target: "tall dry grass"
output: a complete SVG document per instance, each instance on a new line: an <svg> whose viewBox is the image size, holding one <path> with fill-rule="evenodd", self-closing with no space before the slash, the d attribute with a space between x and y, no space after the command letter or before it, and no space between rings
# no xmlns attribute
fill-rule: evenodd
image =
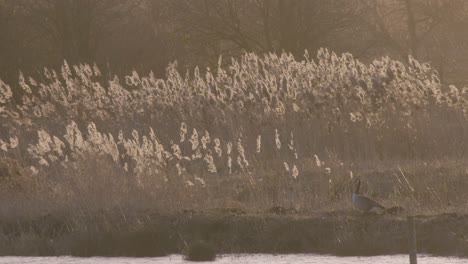
<svg viewBox="0 0 468 264"><path fill-rule="evenodd" d="M133 71L131 75L122 77L104 75L96 65L68 65L65 61L60 71L47 69L39 76L27 76L20 72L18 83L12 86L0 81L0 153L2 157L1 186L6 203L17 205L3 207L5 215L37 212L80 212L117 208L122 211L156 209L169 211L187 208L242 207L253 211L278 205L307 210L348 208L352 177L364 177L366 191L389 205L402 204L415 210L458 210L466 196L468 125L468 88L442 85L436 71L427 63L420 63L410 57L407 64L384 57L367 65L347 54L338 55L322 48L314 60L306 53L301 61L286 53L260 55L248 53L227 63L220 58L217 69L195 70L182 74L177 69L177 63L169 64L165 79L156 78L152 73L145 75Z"/></svg>

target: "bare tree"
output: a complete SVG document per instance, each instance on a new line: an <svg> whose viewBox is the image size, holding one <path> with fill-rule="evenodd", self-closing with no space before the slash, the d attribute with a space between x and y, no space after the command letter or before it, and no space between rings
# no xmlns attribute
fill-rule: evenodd
<svg viewBox="0 0 468 264"><path fill-rule="evenodd" d="M369 20L367 25L374 36L376 41L381 47L391 49L403 58L407 58L408 53L419 59L431 61L438 69L443 80L445 71L450 70L446 67L448 60L454 60L447 52L456 46L463 45L467 41L466 37L460 37L460 23L466 20L467 1L461 0L386 0L370 1L366 0L360 2L366 4L370 14L365 18Z"/></svg>
<svg viewBox="0 0 468 264"><path fill-rule="evenodd" d="M124 17L124 15L132 10L138 1L110 0L14 0L17 9L21 9L28 27L34 28L36 32L36 38L46 38L60 50L60 56L72 62L81 61L90 61L95 59L100 36L108 31L110 26L114 26Z"/></svg>
<svg viewBox="0 0 468 264"><path fill-rule="evenodd" d="M384 39L387 44L398 51L402 55L407 54L411 54L416 57L419 57L419 52L433 32L440 28L445 28L449 30L450 24L454 22L454 16L463 1L453 0L454 1L434 0L423 1L417 0L396 0L384 1L380 0L374 1L365 0L364 2L367 6L372 15L368 16L372 28L376 37Z"/></svg>
<svg viewBox="0 0 468 264"><path fill-rule="evenodd" d="M353 8L350 1L338 0L255 0L244 1L222 0L182 0L175 2L175 8L181 12L181 27L185 34L190 37L192 41L199 43L205 46L214 43L221 45L224 51L230 48L235 50L268 51L279 51L284 50L296 53L303 53L306 48L316 49L326 42L325 40L344 29L353 25L356 20L357 14Z"/></svg>

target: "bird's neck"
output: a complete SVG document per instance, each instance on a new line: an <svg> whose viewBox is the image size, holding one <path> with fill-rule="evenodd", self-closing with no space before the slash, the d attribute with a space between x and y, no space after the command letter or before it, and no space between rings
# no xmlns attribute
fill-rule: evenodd
<svg viewBox="0 0 468 264"><path fill-rule="evenodd" d="M355 193L354 191L355 194L359 194L360 184L360 182L358 182L356 186Z"/></svg>

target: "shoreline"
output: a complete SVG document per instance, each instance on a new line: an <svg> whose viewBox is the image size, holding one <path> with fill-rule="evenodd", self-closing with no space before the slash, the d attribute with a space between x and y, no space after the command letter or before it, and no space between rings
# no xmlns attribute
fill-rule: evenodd
<svg viewBox="0 0 468 264"><path fill-rule="evenodd" d="M408 234L406 216L372 215L363 215L357 212L339 212L317 213L311 215L291 214L246 214L241 211L227 209L219 212L199 213L191 211L168 215L150 213L135 217L126 218L108 214L96 215L86 221L75 218L61 218L47 216L27 221L8 222L0 221L0 256L79 256L84 257L99 256L154 257L183 253L187 245L197 241L205 241L213 245L219 254L296 254L305 253L341 256L365 256L407 254L407 242ZM442 256L468 257L468 216L453 213L428 216L415 215L418 253Z"/></svg>

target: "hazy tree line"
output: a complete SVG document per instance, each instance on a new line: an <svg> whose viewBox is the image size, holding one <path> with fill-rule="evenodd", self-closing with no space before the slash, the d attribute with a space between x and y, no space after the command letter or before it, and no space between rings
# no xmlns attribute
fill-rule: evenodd
<svg viewBox="0 0 468 264"><path fill-rule="evenodd" d="M462 0L0 0L0 71L2 76L17 76L18 70L35 71L44 66L55 66L65 59L70 63L95 62L114 71L126 71L133 68L145 70L153 69L157 74L163 74L166 66L169 62L177 60L181 68L197 65L207 66L216 64L219 54L229 57L244 51L271 52L287 51L302 57L306 48L312 55L320 47L327 47L338 52L351 52L360 59L365 61L377 56L388 55L394 58L406 59L409 53L418 59L431 62L439 71L443 79L451 82L464 83L468 76L468 53L466 49L468 42L468 0Z"/></svg>

